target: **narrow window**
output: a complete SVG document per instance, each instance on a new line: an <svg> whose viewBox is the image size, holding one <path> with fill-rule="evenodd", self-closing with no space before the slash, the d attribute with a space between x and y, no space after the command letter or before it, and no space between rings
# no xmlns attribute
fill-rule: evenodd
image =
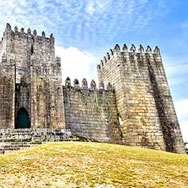
<svg viewBox="0 0 188 188"><path fill-rule="evenodd" d="M31 47L31 56L33 53L34 49L33 48L33 44Z"/></svg>

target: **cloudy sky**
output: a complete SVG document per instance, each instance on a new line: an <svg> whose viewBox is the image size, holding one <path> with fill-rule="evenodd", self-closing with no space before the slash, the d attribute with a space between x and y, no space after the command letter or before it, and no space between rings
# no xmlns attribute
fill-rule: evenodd
<svg viewBox="0 0 188 188"><path fill-rule="evenodd" d="M97 79L96 70L96 66L100 59L111 48L117 43L121 45L126 42L129 46L133 43L138 46L140 44L153 46L157 45L160 47L169 83L183 134L184 140L188 142L188 44L188 0L178 0L174 1L170 0L99 0L10 0L0 0L0 35L2 35L6 22L8 22L13 26L35 29L40 33L44 30L48 36L52 32L56 39L56 54L62 57L62 62L63 80L69 75L72 79L86 77L89 81L93 78Z"/></svg>

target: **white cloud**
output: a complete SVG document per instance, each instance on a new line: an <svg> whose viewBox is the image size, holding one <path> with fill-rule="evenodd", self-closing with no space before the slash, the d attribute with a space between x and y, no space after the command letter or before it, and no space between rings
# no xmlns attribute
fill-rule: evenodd
<svg viewBox="0 0 188 188"><path fill-rule="evenodd" d="M74 1L66 0L35 0L31 1L21 0L8 0L6 1L0 0L0 11L1 15L0 20L0 30L2 35L6 22L9 22L13 25L17 25L20 27L32 27L32 29L36 28L40 33L43 29L47 32L54 32L61 37L66 43L71 41L70 46L75 40L81 42L84 40L91 42L99 41L109 41L118 35L119 32L133 31L144 27L154 18L161 16L162 11L165 16L165 9L158 4L160 3L151 3L146 0L121 0L117 1L109 0L78 0Z"/></svg>
<svg viewBox="0 0 188 188"><path fill-rule="evenodd" d="M95 79L97 82L96 78L97 78L96 72L97 74L97 64L98 60L95 56L90 53L85 51L81 51L78 49L73 47L65 48L60 46L56 46L56 55L61 57L62 70L63 84L64 84L65 79L69 76L73 83L73 80L76 78L80 80L80 84L83 78L85 78L88 80L88 84L91 79Z"/></svg>
<svg viewBox="0 0 188 188"><path fill-rule="evenodd" d="M165 55L163 56L163 60L168 79L170 86L179 86L187 83L188 81L188 64L187 57L169 57Z"/></svg>
<svg viewBox="0 0 188 188"><path fill-rule="evenodd" d="M112 0L77 0L73 1L67 0L35 0L31 1L23 0L5 0L7 1L0 0L0 33L2 36L6 22L10 22L12 26L25 27L25 28L30 27L35 28L40 32L43 30L56 33L57 36L62 37L60 43L65 42L62 40L66 40L66 44L71 41L82 42L82 40L87 40L91 43L93 39L99 41L103 40L106 42L118 36L121 31L138 31L138 29L146 26L153 18L157 18L160 16L165 16L166 12L170 9L169 4L165 1L157 1L153 3L147 0L120 0L116 1ZM85 76L89 81L93 78L96 79L96 66L99 59L89 52L83 51L73 47L65 48L57 45L56 50L56 54L60 56L62 60L62 67L63 81L69 76L73 81L75 77L81 80ZM188 80L188 69L187 64L181 65L183 60L176 62L172 59L168 59L166 68L171 85L177 85ZM186 107L188 107L187 100L186 98L184 101L180 101L175 104L179 119L188 115ZM180 122L184 135L187 131L186 127L187 121ZM188 22L182 23L182 28L188 28ZM169 6L167 10L165 4ZM170 62L175 62L173 66Z"/></svg>
<svg viewBox="0 0 188 188"><path fill-rule="evenodd" d="M175 104L176 111L179 118L188 118L188 99L184 99L184 100L177 101Z"/></svg>
<svg viewBox="0 0 188 188"><path fill-rule="evenodd" d="M188 99L184 99L184 100L177 101L175 104L175 107L177 114L179 120L180 126L182 133L184 141L188 142Z"/></svg>
<svg viewBox="0 0 188 188"><path fill-rule="evenodd" d="M182 132L184 142L188 142L188 121L180 121L181 132Z"/></svg>
<svg viewBox="0 0 188 188"><path fill-rule="evenodd" d="M95 12L96 9L94 7L94 2L92 1L90 1L90 4L89 2L86 8L86 12L91 15Z"/></svg>
<svg viewBox="0 0 188 188"><path fill-rule="evenodd" d="M171 65L170 67L170 64L167 68L167 70L169 74L169 76L173 75L177 74L175 75L179 74L183 75L181 74L187 74L188 72L188 63L182 64L184 63L179 62L181 63L179 63L176 65ZM181 61L180 59L179 61Z"/></svg>
<svg viewBox="0 0 188 188"><path fill-rule="evenodd" d="M90 1L86 1L86 12L90 15L94 15L92 14L96 13L100 14L103 13L105 10L106 12L109 5L110 1L109 0L104 2L105 1L99 0L88 0Z"/></svg>
<svg viewBox="0 0 188 188"><path fill-rule="evenodd" d="M184 99L177 101L175 101L174 105L176 110L177 116L180 124L180 128L181 128L184 141L187 141L188 143L188 102L187 93L185 90L183 95L182 92L181 94L179 87L183 88L182 89L187 87L188 79L188 68L187 57L170 57L164 54L163 59L164 64L168 79L169 84L171 87L172 92L173 90L174 96L176 93L176 97L180 98L180 96L184 95Z"/></svg>
<svg viewBox="0 0 188 188"><path fill-rule="evenodd" d="M186 28L188 28L188 21L183 23L182 22L181 26L183 29Z"/></svg>

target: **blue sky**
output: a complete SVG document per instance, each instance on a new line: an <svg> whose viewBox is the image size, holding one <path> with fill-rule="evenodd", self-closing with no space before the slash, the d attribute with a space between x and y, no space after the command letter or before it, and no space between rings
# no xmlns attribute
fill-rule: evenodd
<svg viewBox="0 0 188 188"><path fill-rule="evenodd" d="M157 45L160 47L168 79L184 138L188 142L188 44L188 0L178 0L174 1L168 0L81 0L35 0L27 2L27 0L0 0L0 34L2 35L7 21L13 26L35 29L40 33L44 30L48 36L52 32L56 39L56 54L62 57L62 68L64 80L68 75L73 79L76 77L80 79L85 76L89 80L96 77L96 65L104 54L117 43L121 44L126 43L130 46L133 43L138 46L140 44L153 46Z"/></svg>

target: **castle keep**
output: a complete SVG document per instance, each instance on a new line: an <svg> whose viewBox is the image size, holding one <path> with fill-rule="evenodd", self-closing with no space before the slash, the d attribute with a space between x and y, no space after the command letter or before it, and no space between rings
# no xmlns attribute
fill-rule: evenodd
<svg viewBox="0 0 188 188"><path fill-rule="evenodd" d="M114 143L118 143L133 146L141 146L149 148L164 150L177 153L184 153L184 147L181 133L163 66L159 48L156 46L153 52L149 45L145 51L141 44L137 51L133 44L129 51L125 44L121 50L118 44L108 53L97 67L99 82L98 89L93 79L89 85L86 79L83 79L81 84L76 78L71 85L71 78L67 78L64 86L62 86L61 67L61 58L55 57L54 38L52 33L48 39L43 31L40 37L35 29L31 34L30 28L25 32L23 27L19 32L17 26L13 30L9 24L7 24L0 46L0 127L2 130L27 128L28 129L69 129L73 135L91 139L95 141Z"/></svg>

